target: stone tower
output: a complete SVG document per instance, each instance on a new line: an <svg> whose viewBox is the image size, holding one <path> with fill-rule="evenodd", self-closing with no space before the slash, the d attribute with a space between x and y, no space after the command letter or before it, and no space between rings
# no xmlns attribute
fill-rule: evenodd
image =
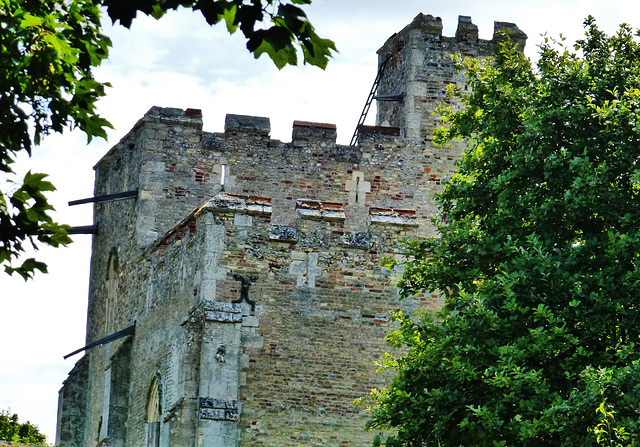
<svg viewBox="0 0 640 447"><path fill-rule="evenodd" d="M458 151L434 147L428 142L426 109L433 106L446 82L462 82L450 68L442 69L447 52L464 50L475 56L486 54L491 43L472 39L474 26L464 18L455 39L438 35L440 19L419 15L410 25L387 42L380 53L390 64L379 93L405 93L401 102L380 105L378 121L393 127L361 127L359 147L337 146L335 125L295 120L290 144L271 139L269 118L227 115L224 132L203 132L200 110L153 108L96 165L93 238L86 346L60 392L57 440L59 446L362 446L369 446L374 435L362 430L368 416L352 402L389 379L376 373L374 363L388 348L382 339L391 327L390 314L397 308L428 310L439 306L438 296L420 296L400 302L390 280L394 274L379 265L383 256L402 257L402 239L435 235L430 219L438 214L433 199L443 179L453 173Z"/></svg>
<svg viewBox="0 0 640 447"><path fill-rule="evenodd" d="M430 15L418 14L411 23L402 30L390 37L378 51L380 66L384 64L384 72L378 91L378 96L400 98L400 100L378 100L377 126L399 127L402 137L412 140L429 139L438 122L433 116L434 109L446 99L445 89L448 84L454 83L461 87L466 83L464 73L457 73L451 55L456 54L477 58L482 58L492 55L496 45L507 36L519 45L519 50L523 51L527 37L515 24L506 22L494 22L493 40L478 39L478 26L473 24L470 17L459 16L457 31L454 37L442 36L442 18Z"/></svg>

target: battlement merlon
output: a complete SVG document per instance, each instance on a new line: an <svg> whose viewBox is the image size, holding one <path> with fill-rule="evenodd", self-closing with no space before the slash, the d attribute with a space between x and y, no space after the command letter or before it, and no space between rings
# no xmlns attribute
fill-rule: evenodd
<svg viewBox="0 0 640 447"><path fill-rule="evenodd" d="M185 110L178 108L172 108L153 106L136 123L128 133L116 144L94 165L93 169L97 170L114 156L117 152L122 151L124 147L128 150L137 149L138 144L143 141L145 145L157 144L163 137L157 133L158 127L177 126L188 127L193 129L193 134L199 137L202 133L203 123L201 110L189 108ZM148 126L148 124L156 124L156 126Z"/></svg>
<svg viewBox="0 0 640 447"><path fill-rule="evenodd" d="M269 136L271 128L269 118L265 117L249 116L243 115L227 114L225 121L225 134L230 135L240 133L246 133L264 136Z"/></svg>
<svg viewBox="0 0 640 447"><path fill-rule="evenodd" d="M498 43L505 40L506 36L514 42L518 44L518 50L523 52L525 47L528 36L523 31L519 29L515 23L508 22L494 21L494 33L492 41L495 43Z"/></svg>

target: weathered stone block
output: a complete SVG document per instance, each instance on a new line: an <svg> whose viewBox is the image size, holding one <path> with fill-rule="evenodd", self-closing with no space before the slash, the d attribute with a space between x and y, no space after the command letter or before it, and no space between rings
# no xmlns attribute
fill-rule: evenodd
<svg viewBox="0 0 640 447"><path fill-rule="evenodd" d="M251 116L227 114L225 121L225 132L239 132L267 136L270 132L270 118Z"/></svg>
<svg viewBox="0 0 640 447"><path fill-rule="evenodd" d="M214 321L228 323L237 323L242 322L242 315L236 313L213 311L205 311L205 318L210 321Z"/></svg>
<svg viewBox="0 0 640 447"><path fill-rule="evenodd" d="M202 419L217 420L238 421L239 417L238 406L237 401L229 401L221 399L211 398L200 398L200 418Z"/></svg>
<svg viewBox="0 0 640 447"><path fill-rule="evenodd" d="M234 217L234 225L237 226L252 226L252 217L251 215L241 214L235 214Z"/></svg>
<svg viewBox="0 0 640 447"><path fill-rule="evenodd" d="M244 317L243 318L243 326L250 327L258 327L259 325L259 321L258 317L254 316L246 316Z"/></svg>

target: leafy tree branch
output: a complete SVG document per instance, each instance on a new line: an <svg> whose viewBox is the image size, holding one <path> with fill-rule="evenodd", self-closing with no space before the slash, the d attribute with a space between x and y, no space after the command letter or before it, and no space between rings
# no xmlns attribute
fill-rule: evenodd
<svg viewBox="0 0 640 447"><path fill-rule="evenodd" d="M20 423L19 420L18 415L7 410L0 411L0 440L16 443L20 443L30 445L46 445L46 437L44 434L40 433L37 427L29 422Z"/></svg>

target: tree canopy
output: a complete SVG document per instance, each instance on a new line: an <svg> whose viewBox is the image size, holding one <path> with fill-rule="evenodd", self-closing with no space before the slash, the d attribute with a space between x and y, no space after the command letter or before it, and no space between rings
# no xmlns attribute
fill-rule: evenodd
<svg viewBox="0 0 640 447"><path fill-rule="evenodd" d="M462 97L463 108L442 110L444 125L435 136L442 143L458 137L469 144L455 175L444 187L438 202L447 221L439 226L439 238L408 242L407 264L399 285L403 298L425 291L441 293L446 302L440 314L416 316L398 313L399 329L387 337L392 346L403 348L406 354L385 359L385 365L397 374L388 388L375 392L370 428L389 427L398 431L386 441L388 446L619 446L640 444L640 197L640 48L637 35L624 24L614 36L606 36L591 17L585 21L586 35L571 51L552 39L544 39L536 68L511 44L506 43L492 60L456 59L468 75L469 91L451 89L451 94Z"/></svg>
<svg viewBox="0 0 640 447"><path fill-rule="evenodd" d="M0 263L8 274L17 273L26 279L32 277L36 270L46 272L46 265L32 258L21 261L20 256L25 250L25 244L58 246L69 244L68 227L54 222L50 213L53 209L45 194L55 189L44 174L28 173L20 183L11 178L16 155L25 151L29 155L49 132L62 132L66 128L80 128L90 140L95 137L106 138L106 128L111 127L110 123L97 113L96 104L110 84L95 81L92 70L106 60L111 42L101 31L101 6L105 6L111 20L129 27L139 11L159 19L169 10L185 7L200 11L210 25L223 21L231 34L240 29L247 39L247 48L256 58L266 53L278 68L298 64L298 52L302 53L304 62L324 69L336 47L332 41L319 37L300 5L310 4L312 0L291 0L287 2L275 0L120 0L0 0L0 69L3 74L0 79L0 169L10 188L0 189Z"/></svg>
<svg viewBox="0 0 640 447"><path fill-rule="evenodd" d="M37 427L29 422L20 423L17 414L13 414L9 411L2 410L4 411L0 411L0 440L2 440L14 443L19 443L31 445L46 445L46 437L44 434L40 433Z"/></svg>

